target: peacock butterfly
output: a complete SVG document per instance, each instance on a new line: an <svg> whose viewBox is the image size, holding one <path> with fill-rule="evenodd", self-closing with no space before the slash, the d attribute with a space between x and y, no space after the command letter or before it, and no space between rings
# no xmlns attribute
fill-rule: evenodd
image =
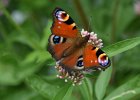
<svg viewBox="0 0 140 100"><path fill-rule="evenodd" d="M59 75L56 75L60 78L68 78L72 80L74 84L81 83L81 81L84 77L82 72L84 71L95 70L104 70L108 67L110 66L110 60L108 56L100 49L102 46L103 45L102 40L97 38L97 34L93 33L95 32L90 32L84 31L82 28L81 32L79 31L78 30L76 25L72 18L66 12L60 8L55 8L54 12L53 13L53 23L51 29L52 34L50 35L48 45L48 50L52 56L57 62L56 61L56 66L55 68L59 71Z"/></svg>

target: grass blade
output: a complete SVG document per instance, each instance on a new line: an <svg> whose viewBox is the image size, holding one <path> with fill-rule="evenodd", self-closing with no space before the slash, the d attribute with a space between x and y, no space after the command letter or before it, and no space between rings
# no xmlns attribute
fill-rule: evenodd
<svg viewBox="0 0 140 100"><path fill-rule="evenodd" d="M104 48L103 48L110 57L114 56L125 51L130 49L140 44L140 37L136 37L136 38L127 39L116 43L111 45Z"/></svg>
<svg viewBox="0 0 140 100"><path fill-rule="evenodd" d="M72 94L73 86L72 85L67 83L67 84L58 91L53 100L70 100L71 92Z"/></svg>
<svg viewBox="0 0 140 100"><path fill-rule="evenodd" d="M139 94L140 94L140 75L137 76L128 82L126 82L126 83L122 85L118 88L109 94L104 100L129 100L133 97Z"/></svg>
<svg viewBox="0 0 140 100"><path fill-rule="evenodd" d="M95 92L97 99L98 100L102 100L103 96L104 97L106 90L107 87L110 79L111 78L112 68L113 67L109 67L109 68L105 70L107 71L102 71L99 76L95 84Z"/></svg>
<svg viewBox="0 0 140 100"><path fill-rule="evenodd" d="M34 76L28 77L26 81L28 85L39 93L46 98L50 100L55 96L58 91L59 91L60 87L50 84L46 82L44 82L46 81L42 79L38 76L36 75L32 75Z"/></svg>
<svg viewBox="0 0 140 100"><path fill-rule="evenodd" d="M80 91L84 99L85 100L93 100L93 95L92 97L93 93L93 88L91 83L89 79L87 78L86 77L82 83L83 84L79 86Z"/></svg>

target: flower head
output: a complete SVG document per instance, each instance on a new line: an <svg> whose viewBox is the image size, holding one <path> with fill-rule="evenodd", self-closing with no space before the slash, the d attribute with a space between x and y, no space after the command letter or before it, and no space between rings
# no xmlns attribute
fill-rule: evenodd
<svg viewBox="0 0 140 100"><path fill-rule="evenodd" d="M99 48L103 47L102 39L98 39L97 36L97 34L93 32L89 32L84 30L83 28L81 31L81 33L82 37L89 36L90 36L89 39L88 43L89 42L90 42L95 46Z"/></svg>
<svg viewBox="0 0 140 100"><path fill-rule="evenodd" d="M65 82L68 82L68 80L71 80L73 84L73 86L78 84L79 85L80 85L82 80L84 77L83 73L81 72L83 71L78 71L70 70L66 69L61 66L57 64L56 65L55 67L59 73L60 74L56 76L61 79L65 79Z"/></svg>

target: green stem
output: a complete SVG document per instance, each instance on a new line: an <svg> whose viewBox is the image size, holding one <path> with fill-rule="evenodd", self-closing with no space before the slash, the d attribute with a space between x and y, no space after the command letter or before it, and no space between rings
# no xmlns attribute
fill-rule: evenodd
<svg viewBox="0 0 140 100"><path fill-rule="evenodd" d="M9 50L7 51L3 50L3 52L8 52L8 51L12 52L12 54L16 59L17 57L17 62L19 59L19 58L16 52L14 52L14 50L12 46L12 42L11 41L6 33L7 33L4 28L2 22L0 22L0 29L1 35L4 41L2 44L7 46L3 49Z"/></svg>
<svg viewBox="0 0 140 100"><path fill-rule="evenodd" d="M117 27L116 28L117 22L117 17L118 11L120 0L116 0L115 5L113 11L112 22L112 26L111 39L111 43L114 43L115 41L115 39L116 35L115 35Z"/></svg>
<svg viewBox="0 0 140 100"><path fill-rule="evenodd" d="M84 81L88 91L89 96L89 100L92 100L93 98L92 94L90 92L89 86L87 81L88 81L86 77L84 80Z"/></svg>
<svg viewBox="0 0 140 100"><path fill-rule="evenodd" d="M82 6L79 0L73 0L74 5L75 5L81 19L81 21L83 25L84 29L88 30L92 30L91 29L89 25L89 23L87 19Z"/></svg>
<svg viewBox="0 0 140 100"><path fill-rule="evenodd" d="M5 30L1 21L0 22L0 27L1 35L4 40L8 45L9 43L9 39L6 37L8 37Z"/></svg>
<svg viewBox="0 0 140 100"><path fill-rule="evenodd" d="M116 26L117 24L117 17L118 11L120 0L116 0L115 3L114 9L113 10L112 23L112 27L111 38L110 42L113 43L116 41L116 34L115 36L117 28ZM112 70L113 68L112 72L112 77L115 73L115 71L114 67L115 63L114 59L116 58L112 57ZM112 78L112 82L113 81L113 77Z"/></svg>

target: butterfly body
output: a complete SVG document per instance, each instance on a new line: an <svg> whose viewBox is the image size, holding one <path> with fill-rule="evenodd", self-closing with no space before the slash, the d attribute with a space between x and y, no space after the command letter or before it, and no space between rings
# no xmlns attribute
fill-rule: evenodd
<svg viewBox="0 0 140 100"><path fill-rule="evenodd" d="M84 48L86 45L88 41L88 37L89 39L88 35L87 37L80 37L76 38L74 42L73 41L73 45L69 48L68 48L67 52L63 53L67 56L77 51L78 50L80 49L78 48Z"/></svg>
<svg viewBox="0 0 140 100"><path fill-rule="evenodd" d="M96 37L92 37L92 35L90 34L85 35L87 36L83 36L81 35L82 31L80 33L78 30L73 20L65 11L60 8L56 8L53 13L54 20L51 29L52 33L49 39L48 50L51 54L54 59L59 62L59 65L66 69L75 70L95 69L105 69L110 65L110 61L107 55L98 47L99 41L95 41L94 44L91 42L88 41L92 38L96 38L93 40L97 40Z"/></svg>

